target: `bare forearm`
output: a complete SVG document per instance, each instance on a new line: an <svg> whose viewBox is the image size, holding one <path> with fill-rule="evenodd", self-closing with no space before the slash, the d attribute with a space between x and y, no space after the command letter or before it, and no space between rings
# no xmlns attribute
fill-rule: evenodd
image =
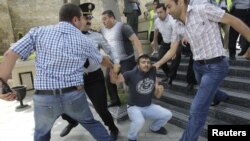
<svg viewBox="0 0 250 141"><path fill-rule="evenodd" d="M232 27L243 36L249 41L250 41L250 28L244 23L239 19L229 14L225 13L225 14L222 19L221 22L227 24L228 24Z"/></svg>
<svg viewBox="0 0 250 141"><path fill-rule="evenodd" d="M13 69L15 65L16 61L19 57L19 55L14 52L10 50L8 51L6 51L8 52L4 54L4 58L0 65L0 77L5 81L7 81L10 76Z"/></svg>
<svg viewBox="0 0 250 141"><path fill-rule="evenodd" d="M167 62L168 61L173 57L175 56L173 55L175 55L179 45L179 42L174 42L176 43L171 43L171 45L170 50L161 58L163 59L161 59L157 62L160 66Z"/></svg>
<svg viewBox="0 0 250 141"><path fill-rule="evenodd" d="M231 26L243 36L248 40L246 41L250 41L250 29L247 25L242 22L238 23L236 23L232 22L235 24L231 25Z"/></svg>
<svg viewBox="0 0 250 141"><path fill-rule="evenodd" d="M143 54L143 51L141 42L138 40L135 42L135 46L138 52L139 56Z"/></svg>
<svg viewBox="0 0 250 141"><path fill-rule="evenodd" d="M132 42L136 49L139 55L139 56L143 54L142 44L141 43L137 36L134 34L129 38L131 42Z"/></svg>

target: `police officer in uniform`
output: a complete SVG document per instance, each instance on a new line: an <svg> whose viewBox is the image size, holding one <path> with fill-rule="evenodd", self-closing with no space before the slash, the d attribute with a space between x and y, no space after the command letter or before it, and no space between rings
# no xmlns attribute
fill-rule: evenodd
<svg viewBox="0 0 250 141"><path fill-rule="evenodd" d="M119 131L115 124L114 123L113 118L109 111L108 112L107 103L107 96L104 78L103 71L101 70L101 66L94 63L93 60L89 59L86 62L84 66L86 70L84 77L85 90L95 109L105 124L109 128L111 137L116 141ZM93 40L97 45L96 47L101 48L103 49L105 53L109 55L111 58L115 58L116 54L112 52L111 53L110 46L106 41L104 37L99 33L92 30L91 29L91 19L93 18L92 13L95 7L96 6L92 3L84 3L80 5L79 6L83 12L83 16L84 20L83 19L84 24L82 28L82 33ZM73 119L65 114L61 117L69 122L69 123L60 134L62 137L68 134L72 128L78 125L78 122Z"/></svg>

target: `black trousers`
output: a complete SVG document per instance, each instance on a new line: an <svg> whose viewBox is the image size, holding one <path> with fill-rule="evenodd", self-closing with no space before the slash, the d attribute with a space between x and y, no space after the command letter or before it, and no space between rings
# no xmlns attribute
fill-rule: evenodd
<svg viewBox="0 0 250 141"><path fill-rule="evenodd" d="M158 33L158 43L162 43L163 42L162 35L159 31ZM154 38L154 31L151 31L149 41L152 42Z"/></svg>
<svg viewBox="0 0 250 141"><path fill-rule="evenodd" d="M94 108L101 118L106 126L108 126L111 131L117 130L117 128L114 123L113 118L109 111L108 112L107 103L107 97L105 84L104 77L103 73L101 69L99 69L95 71L84 75L84 85L86 93L93 104ZM78 122L75 121L70 117L64 114L63 113L62 118L73 124Z"/></svg>
<svg viewBox="0 0 250 141"><path fill-rule="evenodd" d="M127 18L127 24L131 26L133 30L137 35L138 31L138 23L139 11L137 10L133 10L133 12L132 13L128 13L125 15Z"/></svg>
<svg viewBox="0 0 250 141"><path fill-rule="evenodd" d="M172 65L168 66L167 62L162 65L161 67L164 72L166 76L172 80L176 77L177 73L177 70L179 66L181 59L181 51L182 47L179 47L176 53L176 56L174 60L171 60L171 64ZM161 43L161 45L158 52L159 54L158 59L160 60L167 52L170 48L170 43Z"/></svg>
<svg viewBox="0 0 250 141"><path fill-rule="evenodd" d="M110 97L112 103L121 103L118 95L117 86L114 84L110 82L110 69L107 68L106 75L106 83L108 91L108 93ZM122 72L120 73L123 73L127 71L132 70L136 65L135 58L134 56L126 60L121 61L120 63L121 67L120 71Z"/></svg>
<svg viewBox="0 0 250 141"><path fill-rule="evenodd" d="M231 56L235 56L236 52L236 42L239 35L239 33L231 27L230 26L229 35L229 55ZM231 14L237 17L243 21L246 25L248 25L249 28L250 26L250 8L248 9L235 9L231 11ZM247 44L247 40L244 38L243 38L241 43L242 45L241 47L243 51L246 51L248 48Z"/></svg>

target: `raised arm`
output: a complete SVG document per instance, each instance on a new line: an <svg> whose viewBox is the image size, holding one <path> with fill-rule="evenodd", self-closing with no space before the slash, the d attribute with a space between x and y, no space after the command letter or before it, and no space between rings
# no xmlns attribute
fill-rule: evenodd
<svg viewBox="0 0 250 141"><path fill-rule="evenodd" d="M127 24L123 24L123 26L121 30L122 33L125 38L129 39L129 40L133 45L137 51L138 52L138 56L141 56L143 53L142 45L139 39L133 30L132 27Z"/></svg>
<svg viewBox="0 0 250 141"><path fill-rule="evenodd" d="M159 68L159 67L165 63L173 57L174 57L179 46L179 41L177 42L172 42L170 47L170 51L169 49L168 52L158 61L154 64L152 65L155 66L158 70Z"/></svg>
<svg viewBox="0 0 250 141"><path fill-rule="evenodd" d="M141 56L143 53L142 45L140 41L136 35L137 34L132 34L129 38L129 39L133 44L137 50L138 54L138 56Z"/></svg>
<svg viewBox="0 0 250 141"><path fill-rule="evenodd" d="M244 23L239 19L236 17L229 14L225 13L220 22L226 24L228 24L232 27L242 35L248 40L249 43L250 41L250 28Z"/></svg>
<svg viewBox="0 0 250 141"><path fill-rule="evenodd" d="M4 54L4 58L0 65L0 79L1 77L4 82L8 82L7 81L10 76L13 69L15 65L16 61L20 56L11 50L9 50ZM2 99L8 101L12 101L16 99L16 94L11 92L4 94L2 94L2 82L0 82L0 89L1 87L0 95L0 99Z"/></svg>

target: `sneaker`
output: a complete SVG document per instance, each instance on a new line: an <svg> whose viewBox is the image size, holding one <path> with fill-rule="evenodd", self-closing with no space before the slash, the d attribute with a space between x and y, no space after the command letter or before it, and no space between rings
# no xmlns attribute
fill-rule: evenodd
<svg viewBox="0 0 250 141"><path fill-rule="evenodd" d="M242 50L239 54L238 52L238 56L242 56L247 52Z"/></svg>
<svg viewBox="0 0 250 141"><path fill-rule="evenodd" d="M163 135L166 135L167 134L167 130L163 127L162 126L159 130L155 131L151 130L154 134L155 133Z"/></svg>

